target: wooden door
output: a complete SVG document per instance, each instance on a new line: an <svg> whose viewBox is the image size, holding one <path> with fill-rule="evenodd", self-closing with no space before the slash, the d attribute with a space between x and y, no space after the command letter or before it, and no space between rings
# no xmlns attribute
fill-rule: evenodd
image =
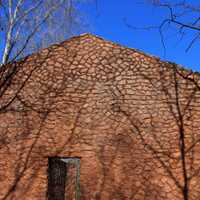
<svg viewBox="0 0 200 200"><path fill-rule="evenodd" d="M48 169L48 184L47 199L50 200L80 200L80 159L78 158L64 158L52 157L54 158L49 158Z"/></svg>

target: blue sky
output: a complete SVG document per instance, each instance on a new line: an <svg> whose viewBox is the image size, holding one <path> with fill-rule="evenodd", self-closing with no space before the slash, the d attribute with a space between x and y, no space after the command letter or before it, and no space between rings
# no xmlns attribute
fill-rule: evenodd
<svg viewBox="0 0 200 200"><path fill-rule="evenodd" d="M186 36L185 39L180 42L177 38L175 32L170 32L165 36L166 48L166 54L164 54L164 50L160 40L160 36L158 30L144 31L146 30L136 30L127 26L125 23L124 19L126 19L127 23L137 27L143 27L153 25L158 25L166 15L167 11L163 9L157 9L149 4L145 4L143 0L99 0L97 10L94 4L83 8L87 15L88 21L91 25L90 32L97 35L109 40L113 41L129 47L139 49L147 53L160 57L164 60L175 62L182 65L195 71L200 71L200 60L199 56L200 48L200 40L195 43L195 44L189 52L185 51L190 38Z"/></svg>
<svg viewBox="0 0 200 200"><path fill-rule="evenodd" d="M158 9L147 3L148 0L97 0L98 4L97 8L94 3L86 4L82 5L80 9L82 9L81 12L89 25L89 32L102 37L108 40L124 45L128 47L135 48L145 52L149 54L157 56L164 60L175 62L182 65L195 71L200 71L200 60L199 56L200 48L200 38L188 52L185 51L188 44L191 39L190 35L186 35L186 37L180 42L177 37L176 33L172 31L168 31L166 35L165 35L166 53L164 53L164 49L162 45L158 29L150 30L147 31L143 30L138 30L131 28L126 25L125 21L132 26L137 27L144 27L154 25L159 25L168 13L165 9ZM187 0L187 2L196 3L197 5L197 0ZM2 48L3 42L2 34L1 37L0 48ZM179 1L181 0L168 0L172 2ZM91 0L90 0L92 2L96 0ZM2 52L0 51L0 57ZM188 20L187 18L184 20Z"/></svg>

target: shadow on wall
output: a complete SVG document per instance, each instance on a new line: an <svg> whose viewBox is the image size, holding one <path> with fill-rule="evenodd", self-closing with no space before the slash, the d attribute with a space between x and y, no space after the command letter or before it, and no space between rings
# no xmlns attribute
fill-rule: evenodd
<svg viewBox="0 0 200 200"><path fill-rule="evenodd" d="M83 36L74 38L60 45L54 45L21 61L2 67L0 73L0 178L0 196L1 200L22 199L44 199L57 194L59 200L72 195L79 199L79 192L75 194L74 191L80 191L80 199L153 200L195 200L199 198L200 190L198 183L200 170L199 163L199 102L200 89L199 84L199 75L190 73L173 64L163 63L153 58L123 47L89 36ZM79 162L68 158L81 158L80 169L67 162ZM80 188L78 182L79 172L80 174ZM55 193L57 186L61 192ZM154 66L143 69L143 66ZM48 186L53 190L48 191ZM65 156L68 160L63 159ZM57 160L60 156L61 160Z"/></svg>

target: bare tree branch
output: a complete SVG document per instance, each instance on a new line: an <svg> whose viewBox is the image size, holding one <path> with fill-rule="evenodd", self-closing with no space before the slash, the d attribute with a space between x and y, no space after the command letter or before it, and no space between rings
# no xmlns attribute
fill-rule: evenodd
<svg viewBox="0 0 200 200"><path fill-rule="evenodd" d="M4 0L0 6L0 12L2 12L4 17L2 18L4 26L2 30L3 30L5 37L5 43L2 49L2 53L1 64L5 64L25 55L33 51L32 45L35 45L34 50L38 50L38 48L44 47L43 37L45 37L45 33L50 33L46 42L45 46L59 41L59 36L61 40L67 37L69 33L73 34L75 28L80 27L82 22L77 22L80 15L78 9L77 4L83 3L81 1L77 1L74 4L73 0L57 0L59 1L45 0L47 1L41 0L37 1L31 0L27 5L27 1L21 0Z"/></svg>

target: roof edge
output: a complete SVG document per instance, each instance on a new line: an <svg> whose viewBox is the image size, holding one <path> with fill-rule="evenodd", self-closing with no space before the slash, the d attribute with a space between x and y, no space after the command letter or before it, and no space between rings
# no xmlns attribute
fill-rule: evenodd
<svg viewBox="0 0 200 200"><path fill-rule="evenodd" d="M129 47L125 45L115 42L108 40L102 37L101 36L86 32L87 33L83 33L77 36L74 36L70 38L81 37L91 37L99 39L110 43L111 44L117 45L137 52L148 57L153 58L160 61L160 62L172 65L176 65L179 68L196 74L200 75L200 71L196 71L188 67L169 60L165 60L159 57L160 56L153 55L149 53L148 53L136 48Z"/></svg>
<svg viewBox="0 0 200 200"><path fill-rule="evenodd" d="M33 55L37 54L46 49L50 48L54 46L58 46L61 45L66 42L76 39L84 37L89 37L98 39L103 41L106 42L110 43L110 44L119 46L139 53L150 58L153 58L159 61L160 62L170 65L176 65L178 68L189 72L192 73L200 75L200 73L199 71L195 71L192 69L180 64L173 62L174 61L164 60L162 59L158 56L153 55L145 52L141 50L136 48L132 48L122 44L115 42L109 40L97 35L87 32L81 34L72 36L61 42L50 45L48 47L39 49L38 51L28 55L20 59L6 64L7 65L18 62L20 62Z"/></svg>

